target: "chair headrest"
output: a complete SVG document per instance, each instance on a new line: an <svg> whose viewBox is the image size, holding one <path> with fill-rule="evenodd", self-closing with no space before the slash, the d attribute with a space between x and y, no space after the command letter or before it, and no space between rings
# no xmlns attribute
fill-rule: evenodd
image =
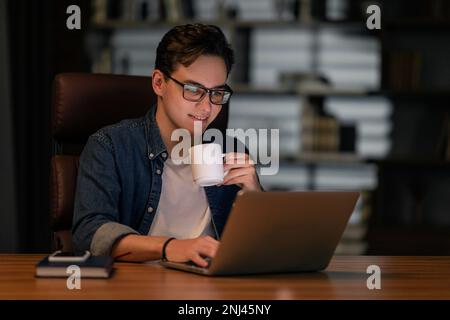
<svg viewBox="0 0 450 320"><path fill-rule="evenodd" d="M152 105L156 104L157 97L152 88L151 77L107 74L72 73L63 73L56 76L53 83L52 130L53 138L62 143L83 145L89 136L105 126L119 122L124 119L142 117ZM220 130L224 135L228 124L229 108L227 103L222 109L218 116L208 127Z"/></svg>
<svg viewBox="0 0 450 320"><path fill-rule="evenodd" d="M89 136L104 126L119 122L123 119L141 117L147 112L151 105L156 103L156 97L151 84L151 77L104 74L65 73L56 76L53 85L52 130L53 137L59 141L74 143L84 143Z"/></svg>

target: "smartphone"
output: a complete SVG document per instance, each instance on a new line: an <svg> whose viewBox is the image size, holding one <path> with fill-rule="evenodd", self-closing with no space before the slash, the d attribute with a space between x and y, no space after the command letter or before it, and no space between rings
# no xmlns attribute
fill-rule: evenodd
<svg viewBox="0 0 450 320"><path fill-rule="evenodd" d="M51 262L83 262L87 260L90 256L90 252L89 251L79 252L63 252L59 250L51 254L47 259Z"/></svg>

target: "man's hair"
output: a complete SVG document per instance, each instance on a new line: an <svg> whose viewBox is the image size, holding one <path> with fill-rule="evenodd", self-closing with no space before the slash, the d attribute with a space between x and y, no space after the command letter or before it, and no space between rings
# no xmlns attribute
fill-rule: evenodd
<svg viewBox="0 0 450 320"><path fill-rule="evenodd" d="M197 24L187 24L174 27L165 34L158 45L155 63L155 68L169 75L175 70L177 64L179 63L186 67L190 65L201 55L209 55L221 57L225 63L228 76L234 63L234 54L230 45L227 41L224 34L219 27L213 25Z"/></svg>

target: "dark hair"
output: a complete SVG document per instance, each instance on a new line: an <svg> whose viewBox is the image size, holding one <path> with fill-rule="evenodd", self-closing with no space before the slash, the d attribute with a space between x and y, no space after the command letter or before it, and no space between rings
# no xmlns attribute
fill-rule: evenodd
<svg viewBox="0 0 450 320"><path fill-rule="evenodd" d="M214 25L196 24L187 24L174 27L165 34L158 45L155 63L155 68L170 75L174 70L177 63L181 63L183 66L187 67L191 64L201 55L211 55L223 58L225 63L228 75L234 63L234 54L230 45L227 41L224 34L220 28Z"/></svg>

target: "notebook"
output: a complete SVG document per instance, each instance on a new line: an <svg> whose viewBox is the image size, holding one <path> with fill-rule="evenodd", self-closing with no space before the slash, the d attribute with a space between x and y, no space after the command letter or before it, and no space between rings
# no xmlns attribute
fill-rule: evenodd
<svg viewBox="0 0 450 320"><path fill-rule="evenodd" d="M36 264L36 277L62 277L66 278L71 274L67 272L67 268L72 265L79 266L81 271L81 278L108 278L110 277L114 261L113 257L105 256L92 256L88 258L85 262L50 262L47 256Z"/></svg>

